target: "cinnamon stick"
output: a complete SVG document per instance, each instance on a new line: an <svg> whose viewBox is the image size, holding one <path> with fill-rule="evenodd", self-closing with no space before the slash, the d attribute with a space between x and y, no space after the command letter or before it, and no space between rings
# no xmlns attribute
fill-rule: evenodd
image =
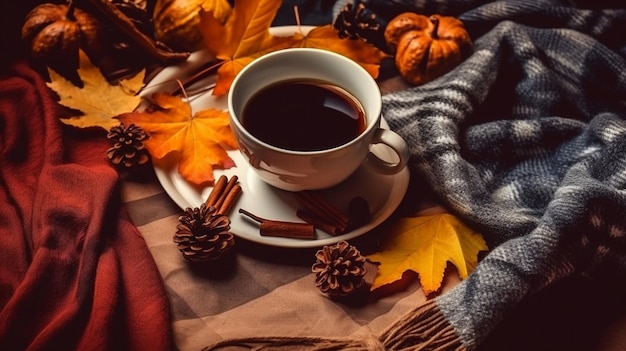
<svg viewBox="0 0 626 351"><path fill-rule="evenodd" d="M230 192L237 183L238 181L238 177L236 176L232 176L228 181L225 186L225 187L219 197L218 197L214 206L217 208L221 208L225 200L228 196Z"/></svg>
<svg viewBox="0 0 626 351"><path fill-rule="evenodd" d="M305 222L313 225L314 227L334 236L342 234L340 229L333 225L303 209L299 209L296 211L296 215Z"/></svg>
<svg viewBox="0 0 626 351"><path fill-rule="evenodd" d="M307 190L296 193L296 197L305 208L318 218L337 228L338 233L343 233L348 228L350 221L350 217L337 208L318 194L312 191Z"/></svg>
<svg viewBox="0 0 626 351"><path fill-rule="evenodd" d="M218 213L219 214L228 214L228 213L239 196L242 192L242 187L238 184L236 184L233 188L229 189L223 202L219 208Z"/></svg>
<svg viewBox="0 0 626 351"><path fill-rule="evenodd" d="M306 223L272 220L266 219L255 215L243 209L239 209L239 213L240 213L260 223L260 235L264 236L281 237L299 239L315 239L315 228L313 224Z"/></svg>
<svg viewBox="0 0 626 351"><path fill-rule="evenodd" d="M226 187L226 185L228 181L226 176L222 174L215 183L213 188L206 201L206 205L209 206L214 206L215 208L215 205Z"/></svg>
<svg viewBox="0 0 626 351"><path fill-rule="evenodd" d="M228 179L225 175L221 175L217 180L210 194L205 202L207 206L211 206L217 208L217 214L228 214L234 203L242 192L242 188L238 183L238 177L235 175Z"/></svg>

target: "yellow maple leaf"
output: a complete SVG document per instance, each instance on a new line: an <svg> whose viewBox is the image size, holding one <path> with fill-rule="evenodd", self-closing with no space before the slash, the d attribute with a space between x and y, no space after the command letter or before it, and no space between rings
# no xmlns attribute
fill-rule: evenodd
<svg viewBox="0 0 626 351"><path fill-rule="evenodd" d="M85 53L80 51L79 55L80 59L78 73L83 83L83 87L78 87L52 69L48 69L51 81L46 83L60 98L59 103L65 106L81 112L82 115L69 118L61 119L63 123L81 128L92 127L101 127L108 130L120 122L113 118L120 114L132 111L140 104L141 98L137 94L144 84L145 69L130 79L120 81L119 85L111 85L102 74L97 66L93 65Z"/></svg>
<svg viewBox="0 0 626 351"><path fill-rule="evenodd" d="M150 135L145 142L146 147L153 158L161 159L173 152L179 153L179 159L178 172L190 183L201 185L214 182L213 170L217 168L224 169L234 167L235 164L226 151L236 149L237 145L229 123L228 112L212 108L193 113L190 105L181 98L164 92L156 92L152 97L154 104L159 107L143 111L137 111L119 115L118 120L127 125L134 124L139 126Z"/></svg>
<svg viewBox="0 0 626 351"><path fill-rule="evenodd" d="M465 279L478 263L478 253L487 249L486 243L480 234L475 232L450 213L439 214L402 218L392 223L388 232L392 233L382 245L382 251L366 256L372 262L380 263L378 273L372 285L371 290L390 284L401 279L404 273L409 270L418 273L420 282L424 291L427 295L437 291L441 286L447 262L450 262L456 266L460 278Z"/></svg>

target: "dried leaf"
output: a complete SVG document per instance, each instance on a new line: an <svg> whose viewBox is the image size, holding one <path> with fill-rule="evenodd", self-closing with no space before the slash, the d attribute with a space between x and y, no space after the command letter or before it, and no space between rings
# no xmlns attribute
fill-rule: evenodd
<svg viewBox="0 0 626 351"><path fill-rule="evenodd" d="M352 59L364 67L373 78L377 78L379 74L380 61L389 56L371 44L361 40L351 40L339 37L336 30L330 25L324 26L319 26L314 28L305 35L300 37L300 42L295 45L300 47L315 48L329 50Z"/></svg>
<svg viewBox="0 0 626 351"><path fill-rule="evenodd" d="M448 261L456 266L460 278L465 279L478 263L478 253L487 249L486 243L480 234L475 232L464 224L456 217L450 214L440 214L402 218L392 224L388 232L393 233L382 246L383 251L366 256L370 261L380 263L378 273L370 289L373 290L400 280L405 272L410 270L418 273L423 290L427 294L435 292L440 288Z"/></svg>
<svg viewBox="0 0 626 351"><path fill-rule="evenodd" d="M193 113L189 104L181 98L160 91L152 96L154 103L159 108L123 114L118 117L120 121L127 125L134 124L139 126L151 136L145 141L145 145L153 158L161 159L173 152L178 152L180 157L178 171L188 182L199 185L214 183L213 169L226 169L236 166L225 150L232 150L237 147L235 139L230 126L227 112L211 108Z"/></svg>
<svg viewBox="0 0 626 351"><path fill-rule="evenodd" d="M113 118L120 114L132 111L140 104L141 98L136 94L143 86L145 70L143 70L133 77L127 80L123 80L117 85L111 85L102 74L97 66L93 65L85 53L80 50L80 64L78 73L83 83L82 89L49 68L50 81L47 85L60 96L59 103L65 106L81 112L83 115L65 119L60 119L63 123L81 128L92 127L101 127L108 130L120 122Z"/></svg>

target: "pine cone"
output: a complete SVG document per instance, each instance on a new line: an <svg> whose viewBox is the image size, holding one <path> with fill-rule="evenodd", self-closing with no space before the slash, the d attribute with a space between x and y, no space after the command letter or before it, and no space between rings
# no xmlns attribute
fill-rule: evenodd
<svg viewBox="0 0 626 351"><path fill-rule="evenodd" d="M137 164L141 165L147 162L149 158L148 152L144 147L143 141L148 138L143 129L132 124L126 129L123 124L111 128L107 135L108 139L113 141L114 145L107 150L107 157L113 164L120 165L127 167L131 167Z"/></svg>
<svg viewBox="0 0 626 351"><path fill-rule="evenodd" d="M230 231L230 220L227 215L217 214L218 210L212 206L208 206L204 203L198 208L187 208L184 215L180 215L176 233L173 239L178 248L186 259L196 262L209 261L214 261L220 258L230 251L234 244L234 236Z"/></svg>
<svg viewBox="0 0 626 351"><path fill-rule="evenodd" d="M388 21L377 15L377 13L367 8L363 2L356 0L354 4L350 3L346 4L336 17L333 23L333 28L337 29L339 38L347 38L353 40L361 40L370 43L385 52L389 52L384 36L384 32Z"/></svg>
<svg viewBox="0 0 626 351"><path fill-rule="evenodd" d="M317 261L313 264L312 269L316 276L315 282L317 287L323 292L333 296L344 296L353 292L364 284L364 276L366 272L365 263L365 259L355 247L350 245L345 241L341 241L336 244L325 246L316 252Z"/></svg>

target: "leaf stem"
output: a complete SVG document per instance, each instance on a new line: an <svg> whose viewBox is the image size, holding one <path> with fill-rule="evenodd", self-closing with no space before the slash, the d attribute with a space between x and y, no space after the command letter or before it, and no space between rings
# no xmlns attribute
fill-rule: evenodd
<svg viewBox="0 0 626 351"><path fill-rule="evenodd" d="M207 63L200 67L198 71L181 83L177 89L172 92L172 95L177 95L183 92L185 88L214 73L226 62L221 60L219 61L211 61Z"/></svg>
<svg viewBox="0 0 626 351"><path fill-rule="evenodd" d="M294 5L294 14L297 27L299 28L301 27L301 23L300 18L299 9L297 5Z"/></svg>

